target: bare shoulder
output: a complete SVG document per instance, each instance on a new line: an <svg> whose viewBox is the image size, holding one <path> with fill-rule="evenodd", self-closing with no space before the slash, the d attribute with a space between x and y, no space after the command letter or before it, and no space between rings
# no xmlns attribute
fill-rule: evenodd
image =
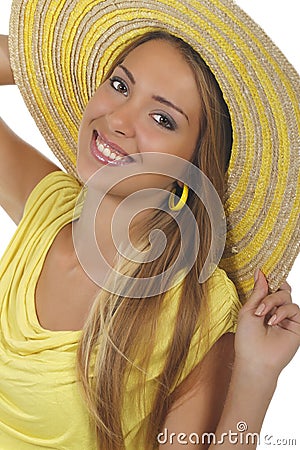
<svg viewBox="0 0 300 450"><path fill-rule="evenodd" d="M181 448L182 444L178 442L178 435L182 433L187 436L187 441L186 448L195 448L193 443L189 444L188 440L188 436L200 436L205 433L214 432L220 419L227 394L231 377L232 366L234 358L234 333L226 333L221 337L208 352L203 360L199 363L188 377L178 386L173 395L173 403L168 415L161 435L164 440L168 434L167 442L162 446L163 450ZM208 448L205 445L199 446L200 450Z"/></svg>
<svg viewBox="0 0 300 450"><path fill-rule="evenodd" d="M49 173L60 169L37 150L24 141L19 137L0 119L0 204L16 224L21 220L26 201L30 193L39 182L43 178Z"/></svg>

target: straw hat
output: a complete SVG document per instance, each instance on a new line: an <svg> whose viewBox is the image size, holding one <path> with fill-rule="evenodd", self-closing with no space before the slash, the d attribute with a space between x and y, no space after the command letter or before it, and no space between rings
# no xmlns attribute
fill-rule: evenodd
<svg viewBox="0 0 300 450"><path fill-rule="evenodd" d="M253 271L259 266L267 276L271 290L276 290L286 277L299 251L300 231L300 82L298 74L258 25L231 0L113 0L13 0L10 30L10 51L15 79L30 111L51 149L68 171L75 174L75 167L78 129L85 106L115 58L130 41L147 31L160 28L182 38L198 51L211 69L219 84L230 112L233 129L233 149L228 174L228 185L225 202L228 225L226 249L221 264L236 285L242 301L253 287Z"/></svg>

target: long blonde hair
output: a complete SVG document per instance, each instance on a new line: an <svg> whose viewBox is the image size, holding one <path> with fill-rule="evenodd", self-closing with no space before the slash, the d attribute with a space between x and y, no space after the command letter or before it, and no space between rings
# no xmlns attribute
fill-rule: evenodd
<svg viewBox="0 0 300 450"><path fill-rule="evenodd" d="M96 299L84 327L78 350L78 370L88 407L96 427L98 447L107 450L125 449L122 421L122 404L127 382L133 369L139 377L139 397L136 402L136 408L143 408L144 397L145 377L150 366L157 332L157 324L165 294L137 299L130 296L132 286L128 286L126 296L120 296L102 291ZM211 232L209 219L203 204L194 193L190 192L187 203L194 215L200 231L200 249L194 264L182 283L179 305L176 321L168 331L171 338L163 370L156 379L156 393L153 399L147 427L143 434L144 438L143 449L157 447L156 438L163 425L174 398L171 394L177 385L185 363L194 331L201 315L204 328L210 326L206 311L207 283L199 284L198 278L209 251L211 240ZM192 162L208 176L222 199L224 194L225 174L231 147L231 129L229 113L216 80L202 58L185 42L163 31L156 31L145 34L135 41L117 58L106 78L110 77L115 67L120 64L133 49L152 39L165 39L178 49L193 70L202 103L200 134ZM153 263L139 264L128 261L118 270L133 278L149 278L161 273L173 264L177 257L180 238L180 231L174 220L166 212L154 210L139 231L141 249L148 249L149 245L148 237L152 229L161 229L167 238L167 246L162 255Z"/></svg>

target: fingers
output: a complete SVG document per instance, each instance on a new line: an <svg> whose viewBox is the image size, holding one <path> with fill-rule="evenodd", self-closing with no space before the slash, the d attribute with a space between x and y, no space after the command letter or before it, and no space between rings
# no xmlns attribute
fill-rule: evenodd
<svg viewBox="0 0 300 450"><path fill-rule="evenodd" d="M292 303L291 294L291 293L290 289L284 289L281 287L277 292L269 295L262 300L255 312L255 315L260 316L265 316L269 313L275 308L277 308L283 305L290 304Z"/></svg>
<svg viewBox="0 0 300 450"><path fill-rule="evenodd" d="M285 281L280 287L279 289L280 291L282 290L286 290L290 292L291 294L292 290L292 289L290 285Z"/></svg>
<svg viewBox="0 0 300 450"><path fill-rule="evenodd" d="M288 320L293 321L300 324L300 316L299 307L292 303L291 292L291 286L285 281L275 293L269 294L268 283L263 273L258 269L255 273L255 281L254 288L251 294L243 308L245 311L249 310L253 311L255 315L264 319L265 323L271 326L274 326Z"/></svg>
<svg viewBox="0 0 300 450"><path fill-rule="evenodd" d="M287 319L294 322L300 326L300 313L299 306L292 303L291 293L291 289L290 285L285 281L280 287L277 292L266 296L262 300L257 307L254 315L265 318L268 325L273 326L277 325L281 323L286 322Z"/></svg>
<svg viewBox="0 0 300 450"><path fill-rule="evenodd" d="M246 303L247 307L253 308L257 308L260 304L263 299L268 295L268 284L266 279L263 273L259 270L259 269L255 271L255 276L254 274L255 281L254 288Z"/></svg>
<svg viewBox="0 0 300 450"><path fill-rule="evenodd" d="M271 326L274 326L279 324L287 319L296 323L300 325L300 313L298 305L290 303L285 305L284 305L277 308L276 313L271 316L267 323Z"/></svg>

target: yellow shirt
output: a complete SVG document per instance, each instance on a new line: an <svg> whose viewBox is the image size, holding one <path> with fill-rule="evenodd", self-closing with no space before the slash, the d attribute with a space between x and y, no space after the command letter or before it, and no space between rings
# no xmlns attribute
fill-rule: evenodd
<svg viewBox="0 0 300 450"><path fill-rule="evenodd" d="M0 263L0 450L96 450L95 437L80 390L75 367L76 351L81 331L50 331L41 327L36 314L34 297L36 284L47 252L60 229L73 220L74 209L81 187L72 176L58 171L48 175L35 187L27 201L22 219ZM222 270L217 269L211 278L210 289L213 314L213 321L210 333L210 346L222 335L229 331L235 331L237 314L240 305L235 288ZM147 410L141 415L136 410L131 398L135 387L134 377L129 380L124 399L123 422L126 439L126 449L133 450L137 448L135 439L147 418ZM163 335L156 348L147 382L151 391L152 381L162 368L167 344L165 318L170 322L176 313L176 301L179 297L175 290L167 294L172 301L166 302L161 319L161 331ZM204 356L204 352L195 352L198 342L196 330L192 343L184 373L185 377Z"/></svg>

